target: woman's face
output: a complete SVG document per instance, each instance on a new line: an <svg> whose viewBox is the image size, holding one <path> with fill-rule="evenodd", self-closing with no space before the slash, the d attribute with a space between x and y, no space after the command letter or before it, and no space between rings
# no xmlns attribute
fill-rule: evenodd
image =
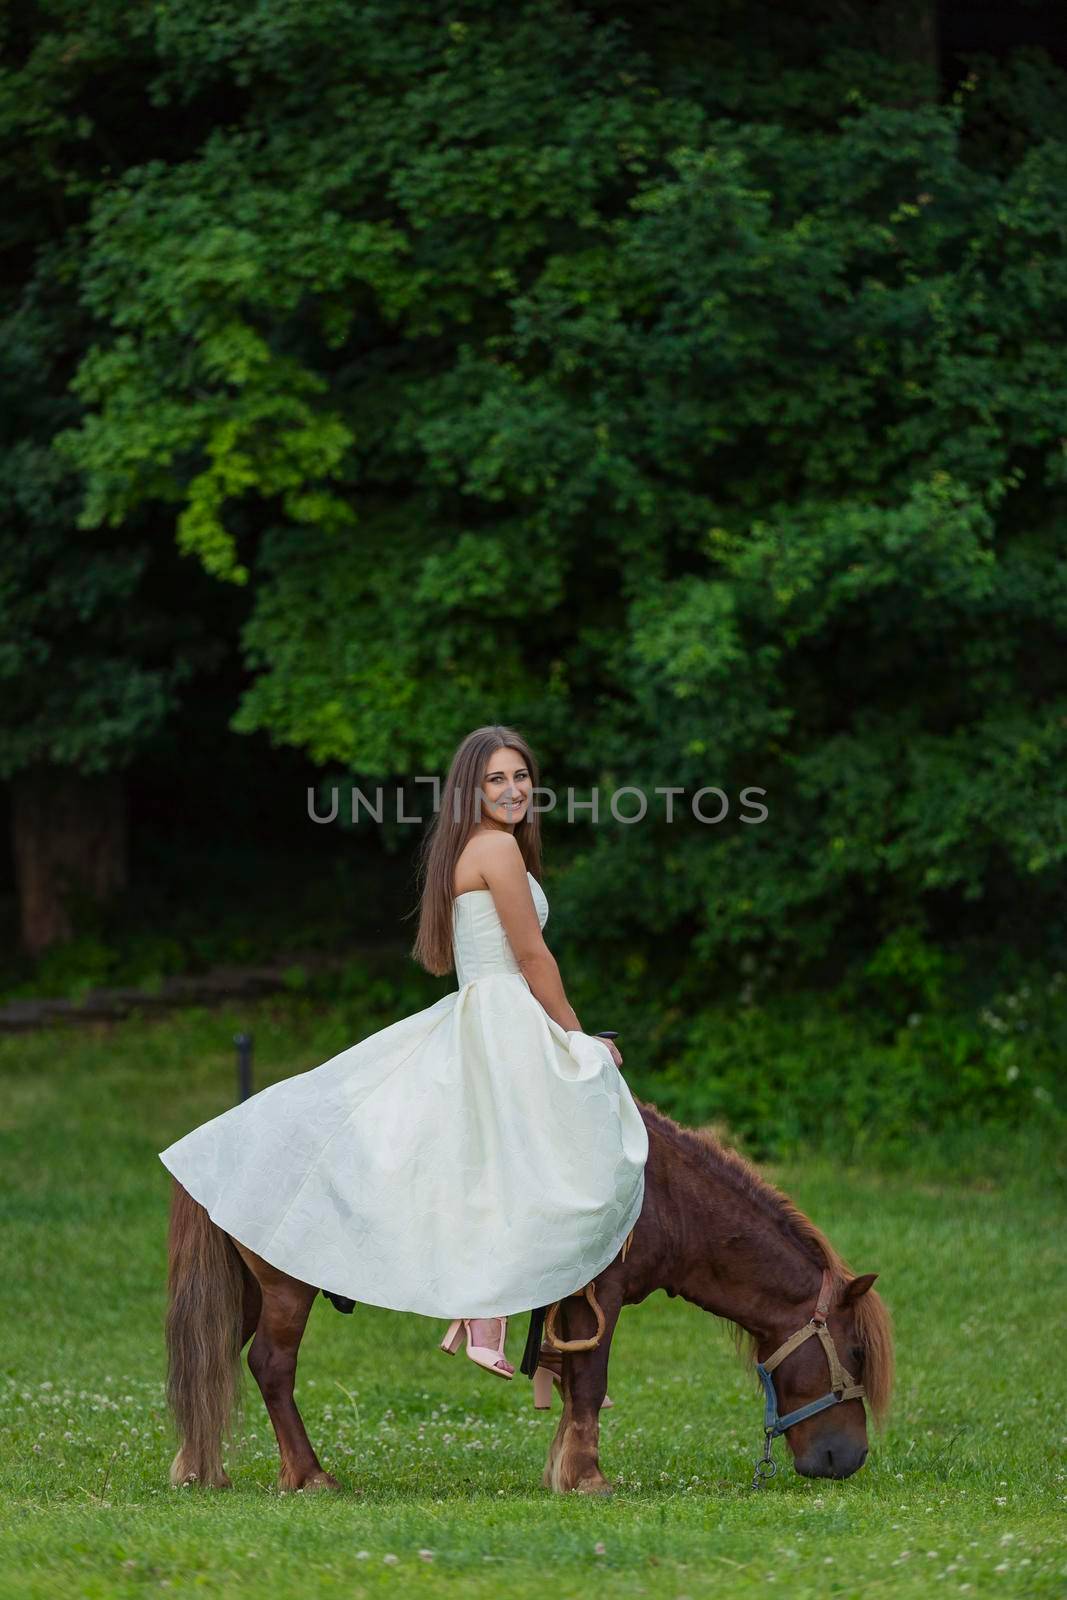
<svg viewBox="0 0 1067 1600"><path fill-rule="evenodd" d="M492 753L486 765L482 781L484 797L482 810L483 820L494 825L512 827L527 815L532 789L532 777L519 751L501 746Z"/></svg>

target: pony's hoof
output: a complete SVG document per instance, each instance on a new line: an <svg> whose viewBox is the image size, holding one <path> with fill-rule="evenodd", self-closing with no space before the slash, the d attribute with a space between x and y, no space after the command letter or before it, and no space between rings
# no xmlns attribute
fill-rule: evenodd
<svg viewBox="0 0 1067 1600"><path fill-rule="evenodd" d="M604 1477L600 1476L595 1478L589 1478L581 1481L575 1485L574 1492L604 1497L608 1497L614 1494L614 1485Z"/></svg>
<svg viewBox="0 0 1067 1600"><path fill-rule="evenodd" d="M322 1471L313 1475L302 1487L305 1492L332 1491L341 1493L342 1485L330 1472Z"/></svg>
<svg viewBox="0 0 1067 1600"><path fill-rule="evenodd" d="M341 1492L342 1486L333 1475L323 1470L310 1474L298 1483L293 1483L280 1474L277 1486L278 1492L283 1494L296 1492L311 1493L327 1490Z"/></svg>
<svg viewBox="0 0 1067 1600"><path fill-rule="evenodd" d="M201 1478L197 1471L187 1468L180 1451L173 1460L169 1473L169 1480L172 1486L178 1488L201 1484L204 1488L232 1489L232 1481L226 1472L221 1467L214 1473Z"/></svg>

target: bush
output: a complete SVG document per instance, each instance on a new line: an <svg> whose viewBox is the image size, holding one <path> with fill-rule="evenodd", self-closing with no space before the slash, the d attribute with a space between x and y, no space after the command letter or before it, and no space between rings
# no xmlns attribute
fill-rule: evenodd
<svg viewBox="0 0 1067 1600"><path fill-rule="evenodd" d="M925 1137L977 1127L1015 1129L1034 1121L1063 1120L1063 1106L1057 1100L1067 1036L1067 986L1058 972L999 995L975 1012L947 1009L911 1013L902 1025L886 1027L884 1019L842 1007L839 996L798 995L749 1006L705 1008L690 1021L682 1050L660 1071L630 1077L633 1088L682 1122L722 1125L757 1158L776 1157L812 1145L853 1159L876 1147L881 1155L903 1151Z"/></svg>

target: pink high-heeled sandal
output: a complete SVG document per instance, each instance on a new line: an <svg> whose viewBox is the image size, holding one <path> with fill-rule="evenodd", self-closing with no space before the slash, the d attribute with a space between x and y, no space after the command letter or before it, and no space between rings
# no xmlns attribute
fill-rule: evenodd
<svg viewBox="0 0 1067 1600"><path fill-rule="evenodd" d="M449 1354L455 1354L465 1333L467 1342L466 1355L476 1363L498 1376L510 1380L515 1374L499 1363L504 1357L504 1345L506 1334L507 1316L499 1317L500 1327L499 1345L496 1349L486 1346L476 1346L471 1343L471 1322L476 1319L459 1318L453 1321L439 1347Z"/></svg>

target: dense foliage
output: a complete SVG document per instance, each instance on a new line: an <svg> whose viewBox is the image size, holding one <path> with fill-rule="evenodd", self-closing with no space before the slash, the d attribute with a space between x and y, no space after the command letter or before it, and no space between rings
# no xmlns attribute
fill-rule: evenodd
<svg viewBox="0 0 1067 1600"><path fill-rule="evenodd" d="M89 597L119 617L139 561L130 540L173 541L223 588L248 590L239 647L253 676L231 726L301 749L323 771L373 780L441 771L461 734L488 719L515 721L539 748L553 789L600 787L600 824L545 821L553 860L568 862L552 904L583 984L653 983L690 1022L756 959L796 984L851 981L909 939L933 950L970 944L995 971L1003 947L1063 950L1067 680L1058 643L1067 619L1064 323L1067 319L1067 84L1045 54L1023 50L939 91L921 61L876 53L852 7L812 7L809 28L760 7L740 26L730 6L664 30L551 1L424 6L191 0L140 11L47 4L1 87L4 130L48 170L66 218L58 230L24 155L7 167L38 199L15 243L26 281L8 322L57 295L77 324L22 459L37 501L68 472L84 487L77 533L63 520L64 560L85 547ZM644 791L649 814L631 827L613 819L607 800L622 785ZM119 707L131 741L145 710L169 691L153 679ZM708 784L730 797L721 823L696 821L688 801ZM46 555L60 515L53 496L29 517ZM36 664L30 646L0 659L18 687ZM740 821L745 786L764 791L766 822ZM0 607L25 607L29 580L16 573ZM28 735L0 727L8 771ZM662 787L685 791L674 822L665 821ZM668 1059L688 1073L694 1057L674 1037ZM929 1071L964 1082L935 1048ZM138 649L124 645L136 689Z"/></svg>

